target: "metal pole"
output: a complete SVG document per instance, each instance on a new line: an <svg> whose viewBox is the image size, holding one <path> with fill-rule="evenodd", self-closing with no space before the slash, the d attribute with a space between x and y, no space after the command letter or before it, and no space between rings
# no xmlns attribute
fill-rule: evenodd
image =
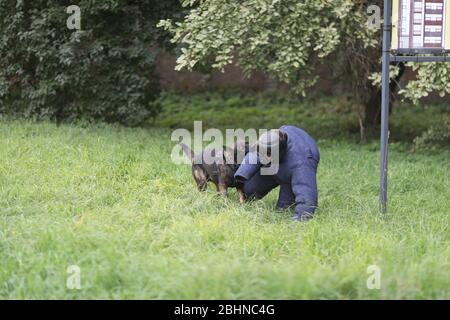
<svg viewBox="0 0 450 320"><path fill-rule="evenodd" d="M392 11L391 0L384 0L384 15L383 38L382 78L382 95L381 118L381 135L380 173L380 209L382 213L387 213L387 201L388 197L387 195L388 155L389 124L390 83L389 69L390 65L390 51L391 33L392 27L391 23Z"/></svg>

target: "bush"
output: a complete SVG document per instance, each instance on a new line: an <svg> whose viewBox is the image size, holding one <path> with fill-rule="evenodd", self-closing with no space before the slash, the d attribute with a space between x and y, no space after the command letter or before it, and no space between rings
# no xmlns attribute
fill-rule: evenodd
<svg viewBox="0 0 450 320"><path fill-rule="evenodd" d="M151 49L162 34L155 26L158 20L179 6L176 0L162 2L155 0L119 0L45 1L41 0L29 1L0 0L0 29L2 33L0 40L0 112L36 119L49 118L59 122L83 119L111 122L119 122L126 125L137 125L148 118L156 115L160 109L158 99L160 91L154 65L154 54ZM81 31L69 30L66 25L67 17L66 8L72 4L77 4L81 9Z"/></svg>
<svg viewBox="0 0 450 320"><path fill-rule="evenodd" d="M414 150L433 150L437 149L441 147L450 147L450 118L446 118L443 123L438 124L431 127L425 132L414 140Z"/></svg>

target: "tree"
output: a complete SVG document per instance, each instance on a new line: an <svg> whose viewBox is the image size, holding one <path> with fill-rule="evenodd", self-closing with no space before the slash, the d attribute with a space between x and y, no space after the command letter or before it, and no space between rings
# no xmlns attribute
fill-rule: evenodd
<svg viewBox="0 0 450 320"><path fill-rule="evenodd" d="M136 125L157 114L159 107L157 100L160 91L154 65L155 54L153 48L157 42L163 39L165 32L155 26L162 16L172 16L174 12L179 12L181 8L177 0L160 1L154 0L83 0L74 2L81 10L81 30L69 30L65 22L70 16L65 9L75 1L47 1L42 0L22 1L0 0L0 29L2 33L0 40L0 112L35 118L50 118L59 122L83 118L83 119L118 122L128 125Z"/></svg>
<svg viewBox="0 0 450 320"><path fill-rule="evenodd" d="M236 59L246 75L256 70L263 71L277 80L289 84L296 93L304 94L317 80L317 67L322 64L332 65L336 79L343 79L350 82L353 88L353 95L364 108L365 124L369 126L378 123L380 103L380 90L376 84L378 77L373 74L380 71L381 53L380 28L368 28L368 5L377 5L382 8L382 0L262 0L233 1L227 0L183 0L183 6L190 7L195 5L182 22L175 23L169 19L160 21L159 26L170 32L174 43L180 46L181 52L177 61L177 69L191 69L198 65L208 65L221 70ZM450 92L449 86L444 75L450 73L449 65L433 65L443 77L438 79L429 72L428 65L420 64L418 81L410 83L404 92L407 97L423 97L431 90ZM395 87L404 70L404 65L392 68L392 82L390 86Z"/></svg>

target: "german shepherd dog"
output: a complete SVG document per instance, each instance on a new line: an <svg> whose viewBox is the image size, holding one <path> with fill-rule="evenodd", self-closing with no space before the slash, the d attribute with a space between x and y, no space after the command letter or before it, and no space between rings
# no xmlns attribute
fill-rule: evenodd
<svg viewBox="0 0 450 320"><path fill-rule="evenodd" d="M231 148L225 146L221 149L216 148L203 150L203 152L197 155L185 144L180 144L181 148L192 163L192 174L197 186L198 190L202 192L206 190L208 182L213 182L215 185L218 192L226 198L228 189L230 187L235 187L238 193L240 203L244 203L246 199L242 186L238 185L235 180L234 175L240 166L240 162L249 151L249 146L248 142L238 142ZM215 159L214 161L205 161L207 157ZM217 161L216 158L224 160L222 161Z"/></svg>

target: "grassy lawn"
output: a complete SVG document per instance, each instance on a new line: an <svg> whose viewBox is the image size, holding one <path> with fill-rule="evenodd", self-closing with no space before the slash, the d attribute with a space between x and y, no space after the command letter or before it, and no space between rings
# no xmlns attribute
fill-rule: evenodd
<svg viewBox="0 0 450 320"><path fill-rule="evenodd" d="M354 143L353 135L334 138L343 125L353 126L350 115L332 123L325 114L311 110L291 111L289 104L260 110L267 116L252 118L251 107L233 116L231 110L216 113L203 110L203 114L167 110L156 122L160 127L174 127L190 123L192 119L211 119L207 126L275 126L283 122L304 125L319 139L322 159L319 169L320 208L315 219L304 224L290 222L291 212L275 212L276 190L262 201L239 205L234 190L228 201L218 198L212 188L204 195L197 192L188 166L176 166L169 160L173 145L168 128L152 129L99 125L94 126L64 125L57 128L54 124L7 120L0 121L0 298L175 298L179 299L212 298L320 298L378 298L450 298L450 234L449 230L450 150L432 154L411 153L404 142L394 142L390 155L390 214L382 217L378 212L378 143L372 142L363 146ZM81 268L81 290L70 290L66 287L67 267L75 264ZM381 290L369 290L366 285L370 264L381 268ZM323 122L316 119L314 114L321 114Z"/></svg>

